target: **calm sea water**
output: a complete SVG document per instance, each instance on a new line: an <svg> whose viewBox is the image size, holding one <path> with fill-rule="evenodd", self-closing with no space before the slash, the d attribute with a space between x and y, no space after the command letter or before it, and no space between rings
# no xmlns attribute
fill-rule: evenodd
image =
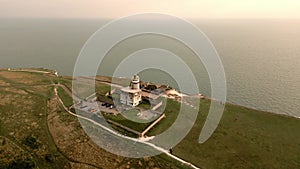
<svg viewBox="0 0 300 169"><path fill-rule="evenodd" d="M228 101L237 104L257 109L300 117L300 20L232 20L210 20L190 21L201 29L212 41L219 53L224 65L227 80L228 92ZM44 67L58 70L59 74L72 75L74 64L81 48L90 35L107 22L107 20L88 20L28 19L0 19L0 67ZM149 36L142 36L129 39L119 44L108 53L108 58L103 66L111 67L115 64L113 60L109 60L109 56L126 55L138 49L146 47L162 47L170 50L179 55L184 57L191 54L187 49L181 48L179 44L163 37ZM199 64L195 65L199 70L200 92L209 95L210 91L210 86L208 78L203 65ZM142 77L146 80L150 80L154 73L144 72ZM167 75L158 73L156 75L161 75L160 81L172 84L172 81L163 81ZM104 70L102 74L110 74Z"/></svg>

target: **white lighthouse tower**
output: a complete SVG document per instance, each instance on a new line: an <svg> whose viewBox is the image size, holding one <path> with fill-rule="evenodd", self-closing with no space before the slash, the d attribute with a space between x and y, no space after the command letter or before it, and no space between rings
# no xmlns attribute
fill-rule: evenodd
<svg viewBox="0 0 300 169"><path fill-rule="evenodd" d="M140 103L142 99L141 94L142 93L140 87L140 80L138 75L134 75L131 81L130 86L122 88L121 90L120 97L120 101L123 105L124 104L131 106L136 106Z"/></svg>
<svg viewBox="0 0 300 169"><path fill-rule="evenodd" d="M134 75L131 81L131 89L135 90L139 90L140 88L140 80L138 75Z"/></svg>

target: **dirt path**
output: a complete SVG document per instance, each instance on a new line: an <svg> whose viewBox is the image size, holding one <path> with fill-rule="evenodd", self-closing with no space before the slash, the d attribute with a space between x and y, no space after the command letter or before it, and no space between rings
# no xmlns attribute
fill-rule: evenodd
<svg viewBox="0 0 300 169"><path fill-rule="evenodd" d="M141 139L134 138L122 135L123 134L120 134L114 130L100 124L91 119L78 115L70 111L69 110L63 103L63 102L59 97L57 93L57 86L55 86L54 91L59 103L65 110L67 112L72 115L82 119L90 122L97 126L98 126L116 136L129 140L147 145L157 150L182 163L190 167L195 169L199 169L200 168L170 153L169 150L167 150L152 143L146 142L145 140Z"/></svg>

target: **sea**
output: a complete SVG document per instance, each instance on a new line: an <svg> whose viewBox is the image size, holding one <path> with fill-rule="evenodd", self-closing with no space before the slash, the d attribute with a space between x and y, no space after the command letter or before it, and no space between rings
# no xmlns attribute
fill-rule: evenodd
<svg viewBox="0 0 300 169"><path fill-rule="evenodd" d="M197 20L187 20L201 30L210 40L215 47L223 64L226 77L227 91L227 101L231 103L279 114L283 114L296 117L300 117L300 20L294 19L201 19ZM56 19L0 18L0 68L31 68L40 67L57 70L60 75L72 75L76 60L82 48L91 35L100 28L111 21L110 19ZM199 84L199 92L209 96L211 92L210 82L205 68L201 62L193 62L186 56L194 54L185 47L173 39L155 35L145 35L132 37L119 43L110 50L105 58L104 63L99 66L98 74L105 75L111 75L111 73L120 60L111 58L118 56L126 56L140 49L154 47L166 49L181 56L185 61L195 63L192 67L195 71L195 75ZM175 80L165 72L145 70L141 72L141 80L165 84L176 87L176 78ZM157 60L161 62L167 62L163 60Z"/></svg>

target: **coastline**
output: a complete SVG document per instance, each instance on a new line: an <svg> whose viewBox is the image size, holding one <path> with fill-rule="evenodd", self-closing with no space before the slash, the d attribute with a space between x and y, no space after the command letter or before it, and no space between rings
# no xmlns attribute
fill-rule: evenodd
<svg viewBox="0 0 300 169"><path fill-rule="evenodd" d="M31 71L33 70L41 73L45 72L52 73L56 76L58 77L58 76L70 78L74 78L72 76L59 74L60 73L55 70L49 69L41 67L37 68L12 68L6 67L8 68L0 68L0 70L9 71L13 70L14 71ZM259 111L261 112L268 113L281 116L284 117L294 117L292 118L300 119L300 115L296 116L284 113L280 113L272 112L267 110L263 110L258 108L249 107L244 105L237 104L239 103L230 102L226 100L225 105L231 105L236 106L241 108L245 108L251 110ZM112 79L112 77L100 75L98 75L96 76L102 78L107 79ZM204 98L210 100L214 100L214 99L199 93L197 94L204 96ZM108 84L112 82L111 80L96 80L101 81ZM115 77L118 79L128 79L125 77ZM184 96L184 95L187 95L176 90L175 91ZM164 84L153 84L156 85L166 85ZM90 77L93 78L95 77ZM215 101L217 101L216 99Z"/></svg>
<svg viewBox="0 0 300 169"><path fill-rule="evenodd" d="M207 98L200 101L200 109L196 121L186 137L173 149L173 154L202 168L222 168L224 165L233 167L238 166L241 168L257 168L260 166L274 165L274 168L297 168L299 162L297 158L299 153L299 142L300 138L297 132L300 126L299 120L285 115L279 115L264 111L257 110L243 106L232 104L227 102L220 123L210 139L204 143L200 143L198 139L204 124L207 119L211 103L211 99ZM2 94L13 98L15 94L5 92L5 86L11 91L17 92L19 90L27 92L28 98L32 98L33 94L37 99L30 103L30 105L39 104L40 101L46 101L50 98L55 99L53 92L54 85L58 87L58 91L65 105L74 104L71 96L66 92L59 91L60 87L59 84L66 85L67 88L72 88L72 77L62 76L55 76L55 72L34 69L30 70L26 68L26 71L1 71L0 75L4 88ZM149 132L149 136L153 136L162 132L176 120L180 104L178 101L169 99L166 111L167 118L161 121L159 125ZM110 115L110 118L121 124L131 128L140 129L146 126L130 123L119 116ZM71 120L69 115L63 112L55 112L61 114L66 128L69 128L71 123L77 118ZM111 88L106 84L99 82L97 91L101 93L106 92ZM47 86L49 90L47 91L43 89L47 94L41 95L41 84ZM21 92L18 100L23 104L24 98ZM292 164L288 164L284 161L296 161ZM15 86L10 84L23 84L23 86ZM123 133L121 129L116 131ZM17 125L18 128L24 125ZM13 106L8 105L13 110ZM2 103L6 104L5 99ZM7 121L12 120L9 117ZM10 82L5 85L6 81ZM30 113L27 115L35 115Z"/></svg>

